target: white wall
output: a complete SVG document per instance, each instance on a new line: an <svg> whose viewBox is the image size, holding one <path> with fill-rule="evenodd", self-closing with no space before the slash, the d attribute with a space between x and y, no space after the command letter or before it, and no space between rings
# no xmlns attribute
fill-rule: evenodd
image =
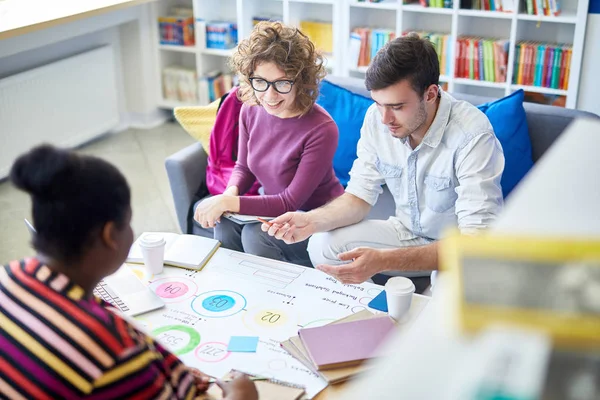
<svg viewBox="0 0 600 400"><path fill-rule="evenodd" d="M591 0L586 29L586 35L583 56L579 92L577 106L578 109L589 111L600 115L600 101L597 99L600 92L600 80L598 76L600 69L600 0Z"/></svg>
<svg viewBox="0 0 600 400"><path fill-rule="evenodd" d="M141 5L37 31L0 41L0 78L39 66L106 44L111 44L115 52L119 97L120 124L117 131L131 127L150 127L164 122L166 115L155 106L154 98L155 88L153 53L149 5Z"/></svg>

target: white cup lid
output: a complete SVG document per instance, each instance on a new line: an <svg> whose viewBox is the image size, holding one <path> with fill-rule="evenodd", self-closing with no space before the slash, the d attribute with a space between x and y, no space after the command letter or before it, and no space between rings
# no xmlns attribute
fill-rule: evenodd
<svg viewBox="0 0 600 400"><path fill-rule="evenodd" d="M145 246L146 247L157 247L165 244L165 241L162 235L158 234L149 233L143 235L140 241L141 245Z"/></svg>
<svg viewBox="0 0 600 400"><path fill-rule="evenodd" d="M392 277L386 282L385 287L385 291L391 294L409 294L414 293L415 289L413 282L409 279L405 277Z"/></svg>

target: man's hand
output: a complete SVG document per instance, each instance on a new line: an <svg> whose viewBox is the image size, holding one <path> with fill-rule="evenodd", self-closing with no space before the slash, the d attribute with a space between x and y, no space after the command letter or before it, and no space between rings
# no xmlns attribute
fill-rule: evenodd
<svg viewBox="0 0 600 400"><path fill-rule="evenodd" d="M204 228L214 227L216 222L220 222L220 219L223 213L230 210L231 200L234 196L220 195L219 195L203 200L197 207L195 212L194 219Z"/></svg>
<svg viewBox="0 0 600 400"><path fill-rule="evenodd" d="M271 236L283 241L288 244L296 243L305 240L315 232L314 224L311 222L310 217L307 213L295 212L288 212L270 221L270 224L263 223L261 226L262 231L266 232Z"/></svg>
<svg viewBox="0 0 600 400"><path fill-rule="evenodd" d="M328 274L344 284L356 284L363 283L378 272L386 270L386 250L360 247L344 253L339 253L338 258L342 261L351 261L350 263L342 265L317 265L315 268Z"/></svg>
<svg viewBox="0 0 600 400"><path fill-rule="evenodd" d="M224 382L217 379L216 384L223 390L223 399L230 400L258 400L258 393L255 384L249 379L247 375L237 373L230 382Z"/></svg>

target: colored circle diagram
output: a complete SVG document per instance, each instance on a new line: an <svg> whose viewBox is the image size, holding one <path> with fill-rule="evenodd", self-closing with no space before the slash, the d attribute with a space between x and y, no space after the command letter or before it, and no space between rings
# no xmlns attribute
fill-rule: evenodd
<svg viewBox="0 0 600 400"><path fill-rule="evenodd" d="M197 290L197 285L193 280L182 277L175 277L171 278L164 278L153 281L150 285L151 289L166 303L174 303L183 301L189 299L194 296Z"/></svg>
<svg viewBox="0 0 600 400"><path fill-rule="evenodd" d="M261 335L265 335L277 340L283 340L289 338L291 332L297 329L297 318L293 310L287 308L271 307L264 305L252 309L243 315L243 320L246 326L251 330Z"/></svg>
<svg viewBox="0 0 600 400"><path fill-rule="evenodd" d="M216 290L203 293L197 296L193 301L191 305L194 312L204 317L211 318L219 318L228 317L237 314L245 308L247 303L245 297L236 292L225 290Z"/></svg>
<svg viewBox="0 0 600 400"><path fill-rule="evenodd" d="M157 339L163 343L176 355L183 355L195 349L201 341L201 336L196 330L189 326L181 325L169 325L153 330L153 334Z"/></svg>

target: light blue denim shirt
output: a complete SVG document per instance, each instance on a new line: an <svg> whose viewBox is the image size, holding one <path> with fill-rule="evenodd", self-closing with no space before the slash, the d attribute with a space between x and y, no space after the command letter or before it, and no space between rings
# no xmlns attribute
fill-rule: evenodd
<svg viewBox="0 0 600 400"><path fill-rule="evenodd" d="M489 226L497 217L503 206L503 200L500 182L504 166L504 155L500 144L487 117L477 108L466 102L457 100L443 91L437 113L421 144L412 150L408 140L394 138L381 120L381 116L375 104L370 107L366 114L357 148L357 156L350 173L350 179L346 191L374 206L382 190L383 183L388 186L395 200L396 210L392 220L399 231L400 239L406 240L418 237L439 240L447 228L456 227L464 234L472 234Z"/></svg>

